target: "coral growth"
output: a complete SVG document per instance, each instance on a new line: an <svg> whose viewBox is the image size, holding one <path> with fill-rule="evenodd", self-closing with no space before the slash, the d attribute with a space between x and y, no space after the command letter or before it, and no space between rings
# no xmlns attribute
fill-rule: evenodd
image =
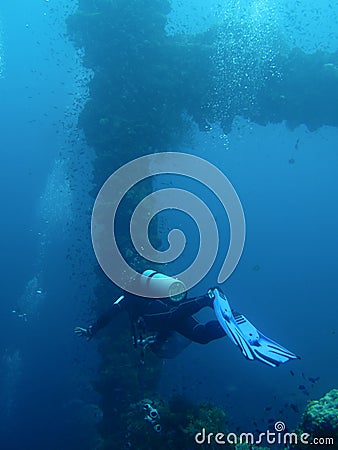
<svg viewBox="0 0 338 450"><path fill-rule="evenodd" d="M200 432L204 428L209 432L218 433L221 429L225 434L225 415L224 411L210 404L205 404L195 405L180 397L178 397L170 401L145 399L139 402L130 405L129 410L124 416L126 432L126 438L132 448L152 450L152 449L175 450L179 449L208 448L212 449L218 447L215 443L199 445L195 441L195 435ZM145 419L144 404L150 402L158 411L161 428L161 432L156 432L151 423ZM224 448L234 448L229 445L225 445Z"/></svg>
<svg viewBox="0 0 338 450"><path fill-rule="evenodd" d="M333 389L321 398L318 400L313 400L309 402L302 417L301 427L303 431L315 436L333 436L338 437L338 389Z"/></svg>
<svg viewBox="0 0 338 450"><path fill-rule="evenodd" d="M311 448L337 448L338 442L338 389L333 389L318 400L313 400L309 402L302 416L302 419L297 431L297 435L300 436L306 432L306 440L311 443ZM299 441L296 446L291 446L292 449L304 449L309 447L309 444L303 444ZM327 447L322 443L327 442ZM316 441L317 439L321 439L321 441ZM325 439L331 439L328 441ZM331 440L335 443L333 444Z"/></svg>

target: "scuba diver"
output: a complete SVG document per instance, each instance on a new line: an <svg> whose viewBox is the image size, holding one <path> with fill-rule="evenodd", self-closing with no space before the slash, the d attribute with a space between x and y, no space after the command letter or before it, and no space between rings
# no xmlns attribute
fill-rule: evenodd
<svg viewBox="0 0 338 450"><path fill-rule="evenodd" d="M275 367L291 359L298 359L296 355L265 336L259 331L241 314L237 313L232 310L224 293L218 287L210 289L206 295L188 299L186 289L182 282L152 270L147 270L140 276L145 280L149 289L149 296L154 293L154 288L159 292L153 297L147 298L124 292L89 328L76 327L74 331L76 335L85 337L89 340L112 321L120 312L127 311L131 322L134 346L140 346L144 349L149 348L161 358L173 358L192 342L206 344L227 335L247 359L252 360L256 359L270 366ZM205 307L213 308L217 319L202 323L193 316ZM139 339L136 333L136 324L140 330ZM144 333L152 332L151 336L144 338Z"/></svg>

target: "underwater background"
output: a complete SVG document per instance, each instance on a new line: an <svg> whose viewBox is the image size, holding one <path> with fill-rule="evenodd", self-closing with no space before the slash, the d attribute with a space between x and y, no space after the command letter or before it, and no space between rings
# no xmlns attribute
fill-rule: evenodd
<svg viewBox="0 0 338 450"><path fill-rule="evenodd" d="M303 429L323 436L323 428L309 426L308 402L332 393L322 410L325 434L337 436L338 380L337 324L338 179L338 2L239 0L222 1L182 0L42 0L31 2L3 0L0 5L1 223L0 386L0 448L5 450L163 448L187 450L195 447L194 434L204 426L237 433L265 431L281 420L289 430ZM91 342L82 341L73 334L74 326L86 326L121 293L101 271L92 249L90 223L95 196L108 176L125 163L147 153L164 151L186 152L204 158L222 170L236 190L244 210L247 229L244 251L235 272L222 286L234 308L244 313L263 332L302 357L276 369L246 360L227 338L204 345L192 344L175 359L162 361L149 354L143 367L132 345L128 321L118 319ZM178 184L200 196L213 210L220 232L220 247L215 264L205 278L191 290L191 295L201 295L214 285L229 241L229 226L226 215L204 187L165 175L132 195L123 212L116 232L129 264L141 271L150 267L134 251L125 232L133 206L147 190ZM159 216L151 231L153 242L165 249L167 233L180 222L187 237L186 253L169 271L191 264L198 245L197 231L180 212L168 211ZM142 401L150 398L161 412L163 432L157 434L144 420ZM201 311L200 320L210 319L211 311Z"/></svg>

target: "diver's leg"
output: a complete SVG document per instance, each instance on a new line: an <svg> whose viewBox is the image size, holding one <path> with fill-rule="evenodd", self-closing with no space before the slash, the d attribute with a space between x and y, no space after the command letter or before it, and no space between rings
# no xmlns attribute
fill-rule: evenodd
<svg viewBox="0 0 338 450"><path fill-rule="evenodd" d="M152 330L175 329L176 324L190 317L198 312L202 309L208 306L213 308L213 300L208 295L197 297L179 304L178 306L171 308L164 302L160 300L155 301L151 303L147 311L143 316L144 321L149 329Z"/></svg>
<svg viewBox="0 0 338 450"><path fill-rule="evenodd" d="M171 313L171 320L175 322L180 321L185 318L187 318L197 313L202 309L206 307L213 307L213 299L210 298L208 294L204 296L198 297L183 302L176 307Z"/></svg>
<svg viewBox="0 0 338 450"><path fill-rule="evenodd" d="M217 320L213 320L206 323L207 324L202 324L192 317L188 317L182 321L178 322L175 327L175 331L179 332L181 334L194 342L202 344L206 344L214 340L224 337L226 334L222 327Z"/></svg>

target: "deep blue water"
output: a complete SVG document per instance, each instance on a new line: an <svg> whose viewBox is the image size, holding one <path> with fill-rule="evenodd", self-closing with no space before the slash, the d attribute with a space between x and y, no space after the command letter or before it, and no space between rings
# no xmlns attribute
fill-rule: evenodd
<svg viewBox="0 0 338 450"><path fill-rule="evenodd" d="M291 427L299 417L289 408L282 407L287 402L303 407L308 399L297 387L302 384L311 385L303 378L321 376L318 384L310 388L310 397L314 398L335 387L337 376L336 347L337 288L334 277L337 242L335 233L338 217L333 205L337 190L335 171L337 160L337 130L326 128L311 134L303 127L292 132L286 130L283 125L261 127L239 120L240 135L234 132L229 135L229 142L221 156L204 151L213 149L220 131L216 130L206 138L203 134L196 135L196 148L201 149L197 154L205 156L229 175L242 201L247 225L246 243L242 258L235 272L223 286L233 306L247 315L261 330L301 356L302 360L274 370L261 365L249 365L231 345L221 340L208 345L208 363L206 364L204 349L196 345L194 349L167 364L168 371L163 388L181 391L182 387L194 398L212 398L231 409L235 422L248 427L250 422L265 422L271 418L283 420ZM203 282L204 289L214 284L218 271L212 271ZM271 412L265 413L265 407L272 408ZM294 157L294 163L288 163Z"/></svg>
<svg viewBox="0 0 338 450"><path fill-rule="evenodd" d="M89 220L92 152L85 144L82 134L71 125L80 108L73 103L86 96L85 84L88 74L81 66L78 56L66 37L64 18L74 8L67 6L68 1L27 3L19 0L6 1L0 5L2 75L0 79L0 131L1 253L0 353L0 446L4 449L56 449L92 448L90 442L99 414L95 407L97 398L89 383L97 374L97 357L94 345L80 342L73 336L73 326L92 320L92 269L96 263L91 248ZM179 391L196 400L209 399L231 411L233 427L249 430L255 420L263 428L271 418L285 421L289 427L295 426L300 415L283 404L294 403L301 410L309 398L317 398L336 386L338 376L337 353L337 289L336 276L338 241L338 212L335 206L338 192L336 169L338 165L338 129L325 127L311 133L303 126L291 131L283 124L261 127L239 118L228 137L216 126L208 134L196 130L189 145L176 150L187 151L207 159L221 169L233 184L241 200L246 217L247 233L243 256L235 272L223 287L236 309L244 312L265 333L302 356L301 360L275 370L246 361L230 343L223 340L208 345L208 352L203 346L192 345L175 360L166 362L160 389L164 395ZM293 7L290 2L282 6L275 3L274 9L287 34L291 26L287 21L288 7L300 23L291 36L294 44L310 51L317 47L332 50L338 47L337 37L332 36L334 19L338 14L338 2L330 2L334 12L325 5L316 12L314 2L298 2ZM172 15L173 26L180 20L189 31L199 30L216 19L213 10L205 12L205 2L172 2L177 7ZM204 291L215 284L219 261L193 293ZM13 313L13 309L27 312L27 322ZM310 393L308 398L296 387L305 383ZM312 388L307 377L321 377ZM77 157L79 152L85 152L80 166Z"/></svg>

